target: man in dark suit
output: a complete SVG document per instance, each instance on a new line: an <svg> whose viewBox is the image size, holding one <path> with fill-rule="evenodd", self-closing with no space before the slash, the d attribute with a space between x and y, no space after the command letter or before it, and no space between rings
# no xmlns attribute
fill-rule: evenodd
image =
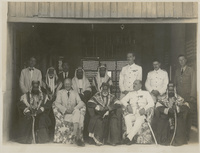
<svg viewBox="0 0 200 153"><path fill-rule="evenodd" d="M180 55L178 58L181 68L179 68L176 70L174 84L175 82L176 90L177 94L184 98L185 101L189 103L189 104L191 108L196 101L196 80L194 71L191 67L187 66L187 60L185 56L184 55ZM188 126L187 130L188 132L187 136L189 140L189 136L191 125L191 115L188 115L188 120L187 122Z"/></svg>
<svg viewBox="0 0 200 153"><path fill-rule="evenodd" d="M58 75L58 86L57 91L59 91L63 86L63 81L67 78L68 78L72 79L73 75L72 77L70 71L69 73L70 68L68 63L65 61L63 61L62 66L62 70L63 68L62 73L61 71Z"/></svg>

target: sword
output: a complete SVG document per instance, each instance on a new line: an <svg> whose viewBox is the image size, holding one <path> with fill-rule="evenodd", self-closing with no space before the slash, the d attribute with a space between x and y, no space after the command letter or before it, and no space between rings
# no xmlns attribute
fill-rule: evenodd
<svg viewBox="0 0 200 153"><path fill-rule="evenodd" d="M174 113L175 123L174 132L171 140L170 145L171 146L174 140L176 132L177 126L177 115L175 110L174 109Z"/></svg>
<svg viewBox="0 0 200 153"><path fill-rule="evenodd" d="M150 124L147 120L147 116L145 114L146 119L145 117L145 122L147 123L150 130L152 134L156 145L158 144L154 133Z"/></svg>

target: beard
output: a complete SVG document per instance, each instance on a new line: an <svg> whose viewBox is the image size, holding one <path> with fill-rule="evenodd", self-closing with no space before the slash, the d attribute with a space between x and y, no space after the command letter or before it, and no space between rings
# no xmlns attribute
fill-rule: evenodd
<svg viewBox="0 0 200 153"><path fill-rule="evenodd" d="M175 93L173 92L169 92L168 95L169 98L171 98L175 96Z"/></svg>
<svg viewBox="0 0 200 153"><path fill-rule="evenodd" d="M39 93L40 93L38 89L36 90L32 90L31 93L35 95L39 95Z"/></svg>

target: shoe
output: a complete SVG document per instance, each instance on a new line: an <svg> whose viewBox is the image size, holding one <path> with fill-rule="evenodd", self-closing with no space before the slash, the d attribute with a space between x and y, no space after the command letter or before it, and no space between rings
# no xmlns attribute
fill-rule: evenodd
<svg viewBox="0 0 200 153"><path fill-rule="evenodd" d="M80 146L85 146L85 143L80 139L79 138L76 142L77 145Z"/></svg>
<svg viewBox="0 0 200 153"><path fill-rule="evenodd" d="M133 144L132 143L129 139L130 138L125 138L124 143L124 144L129 145Z"/></svg>

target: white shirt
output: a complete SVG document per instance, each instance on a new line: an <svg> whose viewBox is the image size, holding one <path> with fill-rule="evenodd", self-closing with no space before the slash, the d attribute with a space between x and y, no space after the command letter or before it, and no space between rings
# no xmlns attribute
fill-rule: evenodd
<svg viewBox="0 0 200 153"><path fill-rule="evenodd" d="M129 91L133 91L133 82L136 80L142 80L142 67L138 65L136 65L135 63L131 65L128 65L122 68L121 73L120 71L119 85L121 92L126 90Z"/></svg>
<svg viewBox="0 0 200 153"><path fill-rule="evenodd" d="M169 83L168 74L166 71L159 69L160 70L155 71L157 70L154 70L148 73L146 83L145 81L145 86L148 91L151 92L152 90L156 90L160 92L159 93L162 95L166 92L168 83Z"/></svg>
<svg viewBox="0 0 200 153"><path fill-rule="evenodd" d="M64 72L63 70L63 78L69 77L68 76L68 72Z"/></svg>
<svg viewBox="0 0 200 153"><path fill-rule="evenodd" d="M29 70L30 74L30 77L32 81L32 79L33 74L34 68L33 66L33 70ZM30 68L30 67L29 66L29 68Z"/></svg>
<svg viewBox="0 0 200 153"><path fill-rule="evenodd" d="M145 109L145 111L150 108L154 106L154 102L151 96L148 91L146 91L139 89L141 90L129 92L127 95L120 100L125 107L128 105L128 101L129 102L133 110L133 114L137 113L137 111L143 108Z"/></svg>

